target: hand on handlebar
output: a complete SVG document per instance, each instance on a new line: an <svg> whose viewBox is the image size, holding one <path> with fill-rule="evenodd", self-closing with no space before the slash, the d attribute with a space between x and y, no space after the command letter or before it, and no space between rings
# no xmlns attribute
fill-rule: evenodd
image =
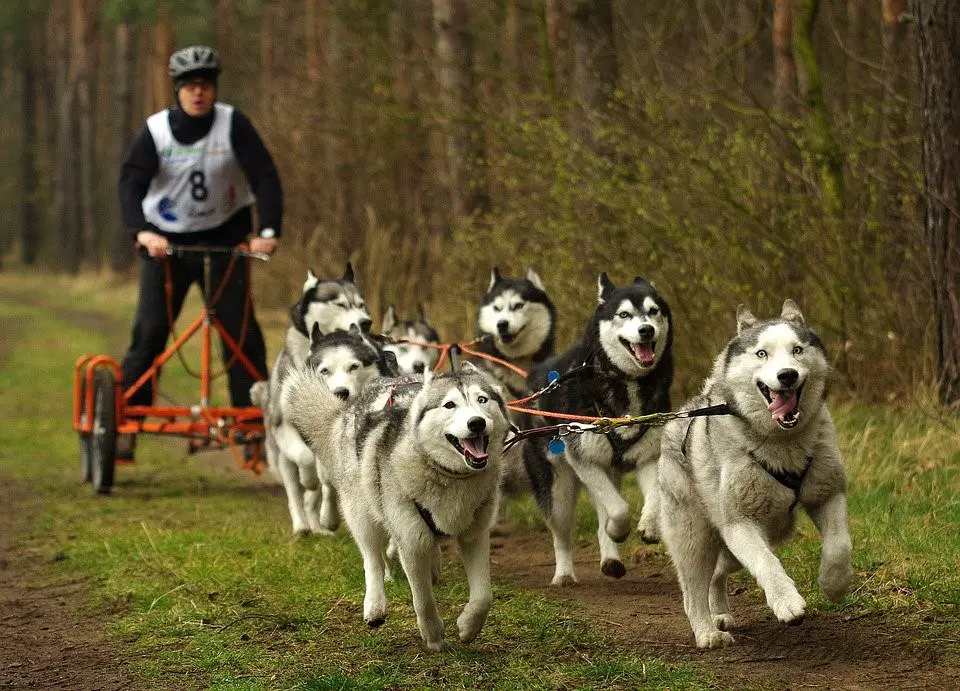
<svg viewBox="0 0 960 691"><path fill-rule="evenodd" d="M167 256L170 244L167 238L157 233L147 230L137 232L136 239L137 244L145 248L148 252L149 256L156 259L163 258Z"/></svg>

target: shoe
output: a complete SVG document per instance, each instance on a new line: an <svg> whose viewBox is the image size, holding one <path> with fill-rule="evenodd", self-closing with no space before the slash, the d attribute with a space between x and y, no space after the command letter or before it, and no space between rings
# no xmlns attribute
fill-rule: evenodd
<svg viewBox="0 0 960 691"><path fill-rule="evenodd" d="M137 437L135 433L125 433L117 435L116 450L116 460L122 462L133 462L135 453L136 441Z"/></svg>

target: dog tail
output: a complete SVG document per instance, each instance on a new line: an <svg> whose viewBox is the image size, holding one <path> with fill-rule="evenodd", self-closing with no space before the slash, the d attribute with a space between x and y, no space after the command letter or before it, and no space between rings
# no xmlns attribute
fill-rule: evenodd
<svg viewBox="0 0 960 691"><path fill-rule="evenodd" d="M334 433L333 431L338 415L343 411L343 402L334 395L320 376L315 372L307 368L296 368L289 373L283 384L280 399L280 408L283 419L291 424L301 437L318 456L326 456Z"/></svg>

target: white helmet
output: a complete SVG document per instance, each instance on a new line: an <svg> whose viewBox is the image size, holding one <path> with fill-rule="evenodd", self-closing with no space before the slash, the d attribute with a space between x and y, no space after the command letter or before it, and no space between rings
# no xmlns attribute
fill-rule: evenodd
<svg viewBox="0 0 960 691"><path fill-rule="evenodd" d="M172 54L169 61L168 70L171 77L176 80L194 72L207 73L214 78L220 71L220 64L217 52L208 46L197 45L181 49Z"/></svg>

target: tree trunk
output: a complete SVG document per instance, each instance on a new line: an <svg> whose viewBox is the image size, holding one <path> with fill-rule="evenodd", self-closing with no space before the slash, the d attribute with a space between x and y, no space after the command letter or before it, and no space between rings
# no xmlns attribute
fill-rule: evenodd
<svg viewBox="0 0 960 691"><path fill-rule="evenodd" d="M960 15L953 0L912 0L912 13L916 19L916 38L919 67L922 143L922 160L926 198L925 227L930 260L936 331L936 367L940 401L946 405L960 405Z"/></svg>
<svg viewBox="0 0 960 691"><path fill-rule="evenodd" d="M78 221L78 213L76 177L76 147L74 109L76 86L75 66L70 62L70 6L63 0L54 4L55 20L55 57L57 61L56 90L57 109L54 204L55 226L60 234L60 269L72 273L79 272L81 249L81 225Z"/></svg>
<svg viewBox="0 0 960 691"><path fill-rule="evenodd" d="M154 27L154 39L152 57L147 66L147 70L150 76L151 96L148 109L150 113L162 110L174 103L175 97L168 69L169 58L173 51L174 38L173 30L166 3L161 3L157 10L157 15Z"/></svg>
<svg viewBox="0 0 960 691"><path fill-rule="evenodd" d="M577 108L575 124L579 136L593 148L597 147L597 132L600 122L599 116L608 109L610 98L618 79L618 69L614 43L611 0L572 0L571 45L573 56L572 93Z"/></svg>
<svg viewBox="0 0 960 691"><path fill-rule="evenodd" d="M903 112L897 105L898 98L902 98L906 90L907 56L907 24L899 19L906 8L906 0L881 0L881 12L883 28L883 42L885 61L885 76L881 110L883 122L883 130L885 138L897 138L902 134L906 124Z"/></svg>
<svg viewBox="0 0 960 691"><path fill-rule="evenodd" d="M476 97L473 64L473 46L468 24L468 0L433 0L437 70L447 143L447 183L456 216L469 216L489 210L489 199L486 182L483 176L483 159L484 153L481 130L476 118Z"/></svg>
<svg viewBox="0 0 960 691"><path fill-rule="evenodd" d="M90 261L97 269L100 265L99 246L94 219L94 140L91 91L91 78L94 71L91 57L96 35L95 14L87 5L86 0L72 0L72 58L76 71L76 123L79 166L78 171L79 201L79 218L75 220L81 225L81 258Z"/></svg>
<svg viewBox="0 0 960 691"><path fill-rule="evenodd" d="M133 134L134 118L133 77L136 67L136 59L133 48L130 23L122 22L115 27L114 35L115 49L115 63L114 68L116 107L117 114L114 158L119 166L124 159ZM135 257L133 245L121 220L115 193L112 194L115 223L110 225L114 229L113 236L109 239L111 268L116 271L125 271L133 265Z"/></svg>
<svg viewBox="0 0 960 691"><path fill-rule="evenodd" d="M32 265L36 263L39 247L39 233L37 213L38 199L38 184L36 152L38 146L37 125L37 72L36 67L37 41L33 27L27 27L23 32L22 44L19 53L22 71L21 114L22 135L21 148L22 224L21 245L21 259L24 265Z"/></svg>
<svg viewBox="0 0 960 691"><path fill-rule="evenodd" d="M774 109L783 114L789 114L794 113L797 99L797 74L792 45L793 23L793 15L792 0L774 0L772 38L774 53L774 64L775 74L773 96Z"/></svg>

